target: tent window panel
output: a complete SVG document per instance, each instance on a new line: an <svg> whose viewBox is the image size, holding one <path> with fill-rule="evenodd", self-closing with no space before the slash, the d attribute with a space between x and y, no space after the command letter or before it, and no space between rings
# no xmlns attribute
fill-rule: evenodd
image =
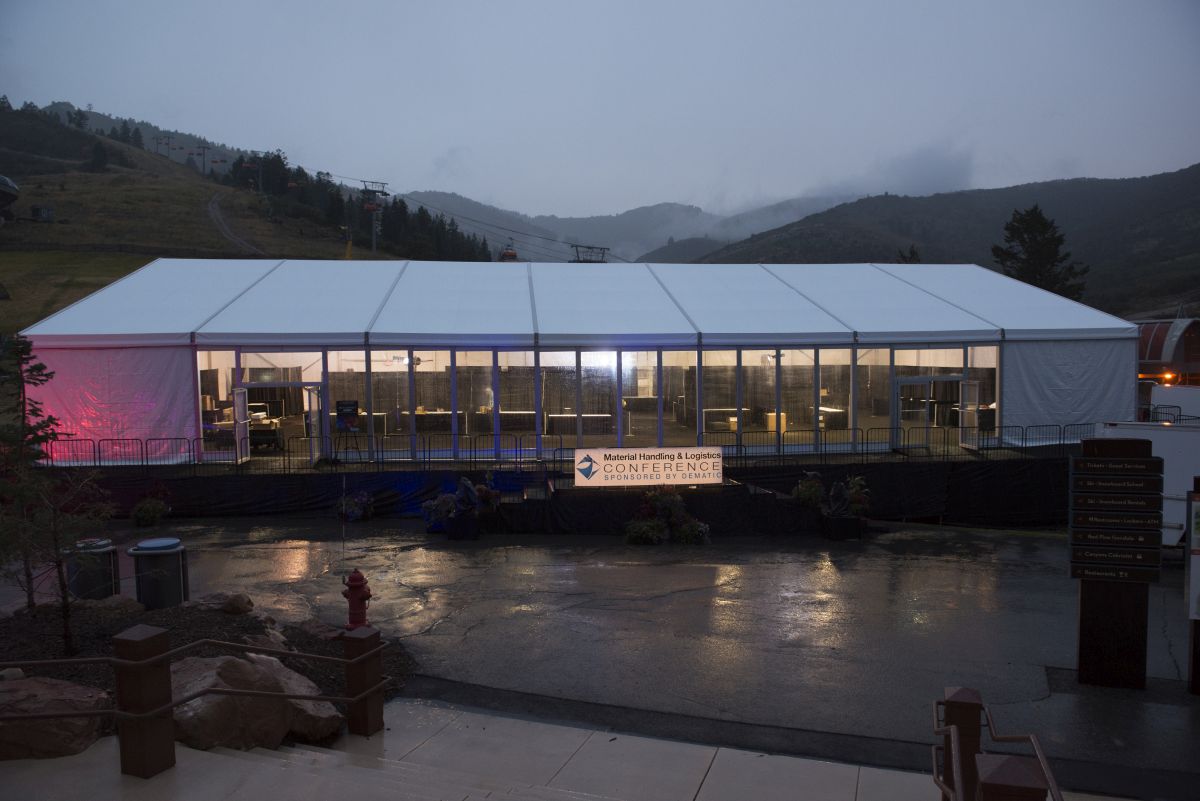
<svg viewBox="0 0 1200 801"><path fill-rule="evenodd" d="M456 356L458 413L466 425L459 429L460 436L490 438L493 433L493 411L495 403L492 376L493 359L491 351L459 351ZM492 449L493 443L490 439L486 442L475 442L476 446L483 449Z"/></svg>
<svg viewBox="0 0 1200 801"><path fill-rule="evenodd" d="M776 354L774 350L750 350L742 352L742 400L744 409L742 423L742 431L775 431L775 405L776 401L775 384L775 358Z"/></svg>
<svg viewBox="0 0 1200 801"><path fill-rule="evenodd" d="M377 420L375 432L377 436L408 435L409 431L407 424L409 410L409 356L407 351L383 350L371 352L371 365L372 405ZM379 424L379 420L383 420L383 430Z"/></svg>
<svg viewBox="0 0 1200 801"><path fill-rule="evenodd" d="M664 402L663 441L664 446L696 446L696 372L697 356L694 350L683 351L666 351L662 353L663 367L662 378Z"/></svg>
<svg viewBox="0 0 1200 801"><path fill-rule="evenodd" d="M852 352L848 349L821 349L819 355L820 385L820 406L818 420L820 428L825 431L848 430L850 423L850 392L852 361Z"/></svg>
<svg viewBox="0 0 1200 801"><path fill-rule="evenodd" d="M370 411L368 408L366 388L366 356L364 351L328 351L328 376L329 396L331 407L328 411L331 421L330 430L335 433L349 431L364 433L369 430L367 415ZM348 405L352 401L357 410L356 418L347 414L337 415L339 400ZM383 429L383 420L379 419L376 428ZM376 434L384 434L382 430L378 430Z"/></svg>
<svg viewBox="0 0 1200 801"><path fill-rule="evenodd" d="M813 446L814 412L815 352L810 349L781 350L781 421L784 432L784 447L794 446L809 447Z"/></svg>
<svg viewBox="0 0 1200 801"><path fill-rule="evenodd" d="M998 362L999 348L996 346L968 347L967 380L977 382L979 391L978 400L980 406L986 409L997 410L998 406ZM996 420L998 412L994 411L990 414L981 414L980 426L986 428Z"/></svg>
<svg viewBox="0 0 1200 801"><path fill-rule="evenodd" d="M437 447L449 447L449 439L452 429L450 357L449 350L436 351L414 351L412 355L415 407L412 413L413 425L418 436L430 437ZM398 430L403 432L408 430L407 412L401 411ZM461 413L458 418L460 422L459 431L463 430Z"/></svg>
<svg viewBox="0 0 1200 801"><path fill-rule="evenodd" d="M576 413L576 355L574 351L548 351L540 354L541 373L540 378L544 421L545 447L551 449L558 447L576 447L575 417Z"/></svg>
<svg viewBox="0 0 1200 801"><path fill-rule="evenodd" d="M534 356L532 351L498 352L500 397L499 402L501 435L525 438L524 448L532 448L535 431L534 383L535 379ZM511 447L511 442L503 447Z"/></svg>
<svg viewBox="0 0 1200 801"><path fill-rule="evenodd" d="M858 419L858 427L865 431L892 427L890 414L891 398L890 367L891 352L889 348L860 348L858 352L857 367L857 393L856 404Z"/></svg>
<svg viewBox="0 0 1200 801"><path fill-rule="evenodd" d="M197 351L199 397L202 438L202 448L205 452L228 451L234 448L233 403L231 392L234 382L235 355L234 351Z"/></svg>
<svg viewBox="0 0 1200 801"><path fill-rule="evenodd" d="M322 353L318 351L314 352L253 352L243 351L241 355L242 379L243 383L276 383L282 381L319 383L322 379Z"/></svg>
<svg viewBox="0 0 1200 801"><path fill-rule="evenodd" d="M582 422L584 447L615 447L617 443L616 428L616 417L619 405L617 394L617 355L615 351L581 352L583 416Z"/></svg>
<svg viewBox="0 0 1200 801"><path fill-rule="evenodd" d="M900 378L962 375L964 370L962 347L954 348L898 349L894 350L896 376Z"/></svg>
<svg viewBox="0 0 1200 801"><path fill-rule="evenodd" d="M702 390L703 409L702 430L705 434L736 432L738 425L738 413L736 393L737 376L736 372L737 352L732 350L724 351L703 351ZM714 440L714 444L721 444L719 440Z"/></svg>
<svg viewBox="0 0 1200 801"><path fill-rule="evenodd" d="M654 447L657 442L658 414L657 351L622 352L621 362L622 378L622 410L625 416L623 444L627 447Z"/></svg>

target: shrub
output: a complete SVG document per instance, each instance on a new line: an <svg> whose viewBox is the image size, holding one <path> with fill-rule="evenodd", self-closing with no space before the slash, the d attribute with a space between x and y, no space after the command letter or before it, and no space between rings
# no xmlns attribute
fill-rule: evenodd
<svg viewBox="0 0 1200 801"><path fill-rule="evenodd" d="M668 541L684 544L708 543L709 539L709 526L693 518L686 510L682 497L672 487L659 487L647 492L633 519L625 524L626 541L631 544L657 544Z"/></svg>
<svg viewBox="0 0 1200 801"><path fill-rule="evenodd" d="M163 500L157 497L144 497L131 509L131 518L137 527L149 527L157 525L170 511L169 505Z"/></svg>
<svg viewBox="0 0 1200 801"><path fill-rule="evenodd" d="M791 492L792 497L802 506L806 508L819 509L824 498L825 490L819 474L810 472L806 474L796 485Z"/></svg>

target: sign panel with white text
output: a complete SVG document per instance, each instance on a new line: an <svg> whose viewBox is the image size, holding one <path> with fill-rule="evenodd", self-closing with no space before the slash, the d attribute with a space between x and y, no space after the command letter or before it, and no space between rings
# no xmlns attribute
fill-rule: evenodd
<svg viewBox="0 0 1200 801"><path fill-rule="evenodd" d="M624 487L674 485L722 484L723 480L722 453L720 447L683 447L670 448L576 449L575 454L574 474L576 487Z"/></svg>

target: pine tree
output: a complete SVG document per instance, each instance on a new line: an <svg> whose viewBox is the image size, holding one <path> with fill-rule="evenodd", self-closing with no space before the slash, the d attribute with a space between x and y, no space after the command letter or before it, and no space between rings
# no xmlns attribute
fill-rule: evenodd
<svg viewBox="0 0 1200 801"><path fill-rule="evenodd" d="M0 95L0 112L8 112L13 110L13 108L7 96L8 95Z"/></svg>
<svg viewBox="0 0 1200 801"><path fill-rule="evenodd" d="M0 472L0 545L0 564L15 557L20 560L21 572L19 582L25 590L27 607L32 609L35 604L33 589L33 554L31 528L36 484L41 477L37 464L45 455L45 450L57 437L57 419L44 413L41 403L28 395L28 388L42 386L55 375L32 354L32 342L18 335L0 336Z"/></svg>
<svg viewBox="0 0 1200 801"><path fill-rule="evenodd" d="M1090 268L1070 259L1071 253L1062 251L1064 237L1053 220L1047 218L1037 204L1023 211L1014 210L1010 221L1005 224L1004 248L998 245L992 247L993 259L1006 275L1074 300L1082 299L1085 285L1084 278Z"/></svg>
<svg viewBox="0 0 1200 801"><path fill-rule="evenodd" d="M129 143L135 147L140 149L144 149L143 137L139 127L134 127L130 135Z"/></svg>
<svg viewBox="0 0 1200 801"><path fill-rule="evenodd" d="M132 133L129 124L127 120L122 120L117 138L120 142L128 144L131 142Z"/></svg>

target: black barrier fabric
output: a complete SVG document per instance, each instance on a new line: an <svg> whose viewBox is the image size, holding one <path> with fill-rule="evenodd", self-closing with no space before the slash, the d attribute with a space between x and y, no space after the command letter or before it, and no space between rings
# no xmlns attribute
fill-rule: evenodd
<svg viewBox="0 0 1200 801"><path fill-rule="evenodd" d="M682 492L690 513L709 525L714 536L794 531L796 513L788 503L770 493L751 493L745 484L787 495L805 473L818 472L826 486L852 475L863 475L871 492L870 518L889 520L934 520L952 524L1001 526L1056 525L1065 523L1068 491L1067 459L955 463L892 463L804 468L726 468L726 477L739 483ZM477 471L404 471L373 473L260 474L201 477L151 478L143 472L109 469L99 479L122 515L147 494L163 494L176 517L275 515L294 513L334 515L341 494L370 493L376 516L420 516L422 503L444 492L454 492L461 475L483 484L486 475ZM549 500L502 505L501 512L509 530L620 535L641 504L643 491L587 490L570 488L557 490ZM496 471L492 476L494 486L514 491L530 481L530 476Z"/></svg>

